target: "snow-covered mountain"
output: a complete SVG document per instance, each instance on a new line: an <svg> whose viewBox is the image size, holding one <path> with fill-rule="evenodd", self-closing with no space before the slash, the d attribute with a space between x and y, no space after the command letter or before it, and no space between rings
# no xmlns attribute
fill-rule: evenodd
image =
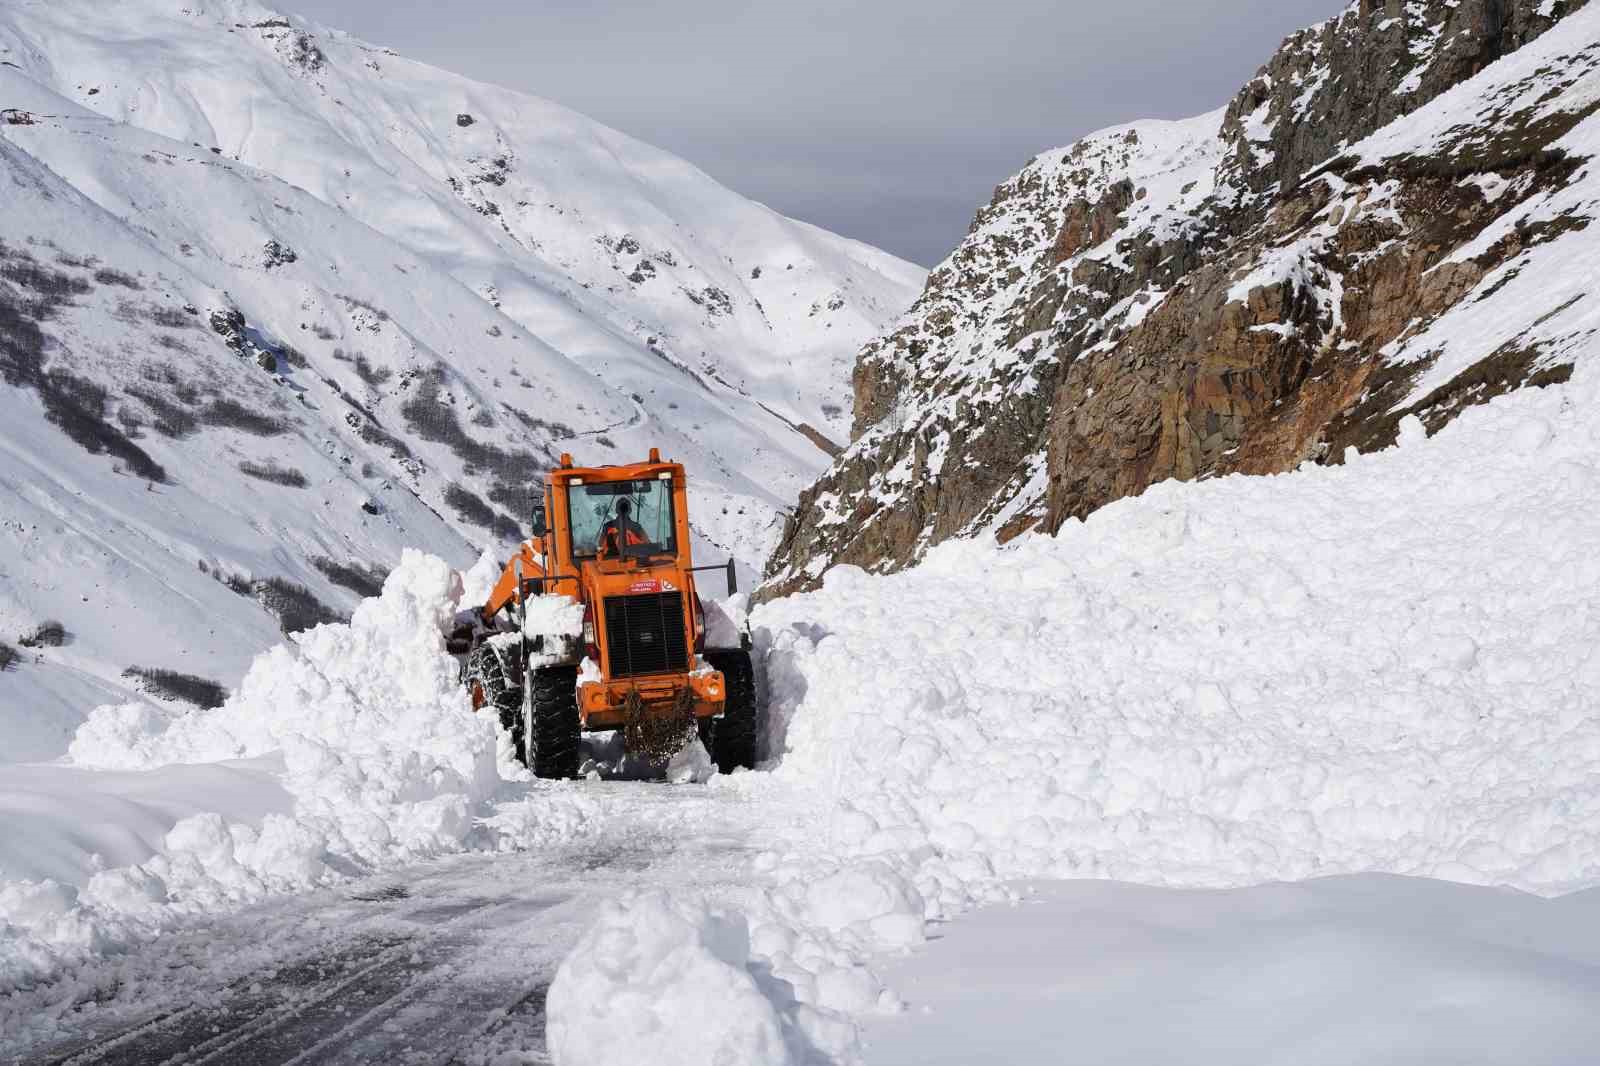
<svg viewBox="0 0 1600 1066"><path fill-rule="evenodd" d="M1099 1062L1580 1064L1600 1039L1600 609L1600 360L1585 358L1599 325L1600 230L1591 160L1600 148L1600 6L1387 0L1297 37L1228 112L1113 131L1044 158L1008 186L898 331L871 345L855 377L863 434L800 523L824 564L870 549L885 566L945 538L898 574L837 564L809 591L744 608L765 699L759 769L714 775L697 739L640 782L613 737L588 739L585 780L532 780L491 718L472 714L445 636L496 570L467 547L516 518L519 484L558 447L589 455L653 442L712 460L729 438L697 439L612 378L655 363L583 361L457 276L463 266L256 167L86 110L35 76L0 65L0 381L0 806L0 1060L41 1061L733 1062L758 1066L1040 1061L1040 1047ZM202 679L147 678L208 706L125 699L124 663L229 678L230 663L376 580L365 567L399 557L378 596L257 656L225 700ZM714 380L665 401L753 434L765 423ZM270 19L240 26L315 75L336 51ZM955 538L949 530L1014 531L1124 496L1052 531ZM760 504L746 467L699 491Z"/></svg>
<svg viewBox="0 0 1600 1066"><path fill-rule="evenodd" d="M776 536L778 516L847 434L848 366L855 350L912 301L922 270L745 200L686 163L550 103L460 78L253 3L120 2L17 2L0 9L0 351L4 366L0 639L12 645L46 619L64 623L65 645L27 649L0 683L13 759L57 753L85 709L127 688L129 667L179 670L230 683L281 628L344 609L410 544L462 563L517 534L534 479L565 450L584 463L633 461L653 445L690 465L701 550L736 555L751 572Z"/></svg>
<svg viewBox="0 0 1600 1066"><path fill-rule="evenodd" d="M895 570L952 536L1050 529L1165 479L1277 472L1391 444L1407 413L1435 431L1463 408L1512 389L1563 380L1589 347L1600 313L1592 287L1600 181L1592 160L1600 149L1600 12L1578 0L1357 0L1335 18L1294 35L1224 109L1183 122L1135 122L1042 155L997 190L959 249L933 272L923 295L892 331L866 346L855 368L854 443L804 497L773 561L771 592L812 586L836 562Z"/></svg>

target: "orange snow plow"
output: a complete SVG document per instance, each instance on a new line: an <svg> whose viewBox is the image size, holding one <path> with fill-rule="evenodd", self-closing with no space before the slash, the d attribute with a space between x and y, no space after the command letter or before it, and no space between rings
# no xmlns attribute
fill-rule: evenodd
<svg viewBox="0 0 1600 1066"><path fill-rule="evenodd" d="M584 731L623 730L629 751L650 755L670 754L695 730L721 771L755 764L756 698L748 635L735 647L706 647L706 609L696 589L696 573L725 569L729 594L738 590L733 563L695 568L691 557L685 469L652 449L646 463L580 469L564 454L559 468L545 475L543 500L535 505L530 536L507 566L474 621L451 636L451 651L463 657L462 677L477 711L495 711L523 761L540 777L571 777L579 770L579 738Z"/></svg>

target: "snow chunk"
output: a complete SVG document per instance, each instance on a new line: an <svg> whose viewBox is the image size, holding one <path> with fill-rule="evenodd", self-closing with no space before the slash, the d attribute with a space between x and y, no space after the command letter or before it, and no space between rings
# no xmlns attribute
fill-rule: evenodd
<svg viewBox="0 0 1600 1066"><path fill-rule="evenodd" d="M790 1066L798 1060L785 1034L784 1019L750 972L750 940L746 919L740 914L674 898L657 890L627 901L604 903L597 921L562 963L548 993L548 1052L556 1066L631 1066L646 1062L672 1066L724 1063L746 1066Z"/></svg>
<svg viewBox="0 0 1600 1066"><path fill-rule="evenodd" d="M667 779L671 784L703 783L710 780L717 772L716 767L698 736L692 736L688 744L670 758L666 770Z"/></svg>
<svg viewBox="0 0 1600 1066"><path fill-rule="evenodd" d="M1407 447L1427 441L1427 432L1425 426L1415 414L1403 417L1398 423L1397 445Z"/></svg>
<svg viewBox="0 0 1600 1066"><path fill-rule="evenodd" d="M748 594L740 593L723 600L704 600L704 608L706 631L706 646L710 648L739 648L748 625L749 599Z"/></svg>
<svg viewBox="0 0 1600 1066"><path fill-rule="evenodd" d="M814 882L807 891L808 917L825 928L840 929L863 922L893 946L909 946L922 941L924 901L914 886L888 866L875 862L847 868Z"/></svg>
<svg viewBox="0 0 1600 1066"><path fill-rule="evenodd" d="M528 597L525 603L524 633L529 637L548 636L577 636L581 634L584 614L584 606L566 594L551 594Z"/></svg>
<svg viewBox="0 0 1600 1066"><path fill-rule="evenodd" d="M488 599L503 570L503 566L492 549L485 549L473 566L461 574L463 588L460 603L469 607L484 604Z"/></svg>

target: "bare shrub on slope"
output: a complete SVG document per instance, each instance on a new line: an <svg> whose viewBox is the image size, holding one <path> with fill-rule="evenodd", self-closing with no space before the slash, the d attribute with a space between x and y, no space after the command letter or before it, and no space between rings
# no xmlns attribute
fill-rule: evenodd
<svg viewBox="0 0 1600 1066"><path fill-rule="evenodd" d="M133 681L144 691L160 699L188 703L204 709L214 709L222 706L226 701L228 693L224 687L212 680L172 670L159 668L130 667L123 671L122 677Z"/></svg>

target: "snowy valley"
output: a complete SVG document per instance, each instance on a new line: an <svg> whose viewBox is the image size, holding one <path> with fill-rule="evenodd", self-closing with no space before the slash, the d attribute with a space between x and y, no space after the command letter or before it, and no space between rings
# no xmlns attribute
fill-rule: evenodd
<svg viewBox="0 0 1600 1066"><path fill-rule="evenodd" d="M558 108L433 71L347 37L237 1L184 8L143 0L115 8L22 2L0 10L0 258L1 636L60 617L0 678L0 1058L22 1062L736 1063L763 1066L917 1063L1588 1063L1600 1031L1600 421L1599 304L1600 7L1557 0L1365 0L1291 39L1231 108L1190 121L1120 127L1039 159L1005 186L913 306L918 269L747 203L684 164ZM713 773L698 742L636 781L588 739L582 780L534 779L489 716L474 713L445 637L485 597L518 533L529 484L564 451L621 463L655 445L688 466L698 553L754 569L775 548L767 584L715 608L750 635L763 708L758 769ZM153 698L126 666L172 669L221 682L199 705ZM1408 60L1365 90L1323 84L1363 49Z"/></svg>

